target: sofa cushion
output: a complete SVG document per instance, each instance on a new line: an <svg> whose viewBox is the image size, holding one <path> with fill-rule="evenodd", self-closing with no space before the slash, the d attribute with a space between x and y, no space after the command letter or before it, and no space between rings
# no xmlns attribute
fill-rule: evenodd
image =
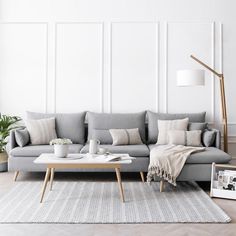
<svg viewBox="0 0 236 236"><path fill-rule="evenodd" d="M78 143L83 144L85 140L84 135L85 137L85 129L84 124L86 112L78 113L55 113L57 114L49 113L45 113L27 112L27 119L42 119L46 118L55 117L56 119L56 130L58 138L67 138L71 139L72 142L76 144Z"/></svg>
<svg viewBox="0 0 236 236"><path fill-rule="evenodd" d="M210 164L214 162L219 164L220 163L227 163L231 160L231 156L219 149L214 147L207 147L206 146L205 151L200 152L191 154L189 158L187 159L186 163L189 164ZM156 147L158 147L158 145L157 145L152 144L148 146L150 150L151 150Z"/></svg>
<svg viewBox="0 0 236 236"><path fill-rule="evenodd" d="M173 120L180 119L189 118L189 122L201 122L199 123L205 122L205 118L206 112L196 113L184 113L176 114L160 113L156 113L149 111L147 112L148 124L148 142L149 144L153 144L157 142L158 133L158 129L157 120Z"/></svg>
<svg viewBox="0 0 236 236"><path fill-rule="evenodd" d="M52 145L30 145L22 147L17 147L11 150L10 152L10 156L21 157L38 157L40 154L45 153L53 153L54 151L54 146ZM78 144L71 144L73 145L69 145L69 153L79 153L83 146L84 145Z"/></svg>
<svg viewBox="0 0 236 236"><path fill-rule="evenodd" d="M145 143L145 118L146 112L134 113L127 113L123 114L119 113L114 114L102 113L97 113L89 112L87 113L88 121L88 140L92 138L93 130L106 130L102 133L104 134L108 133L110 138L109 129L127 129L138 128L139 130L142 141ZM104 139L103 140L102 135L100 140L101 144L105 144L106 143L108 139ZM111 141L109 144L112 144L112 138Z"/></svg>
<svg viewBox="0 0 236 236"><path fill-rule="evenodd" d="M125 145L121 146L105 145L99 145L99 147L102 147L108 149L109 152L114 153L127 153L131 156L136 157L145 157L149 156L149 150L147 146L143 144L141 145ZM89 143L82 148L81 153L88 153L89 149Z"/></svg>

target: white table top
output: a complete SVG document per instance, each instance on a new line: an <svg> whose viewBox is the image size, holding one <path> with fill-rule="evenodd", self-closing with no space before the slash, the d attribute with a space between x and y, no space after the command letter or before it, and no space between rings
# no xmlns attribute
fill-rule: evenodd
<svg viewBox="0 0 236 236"><path fill-rule="evenodd" d="M39 164L87 164L115 164L113 163L120 164L130 164L132 163L132 159L136 159L134 158L129 156L129 154L110 154L113 156L122 156L123 160L119 161L106 161L106 156L101 155L81 154L78 153L74 154L70 154L65 158L60 158L56 157L53 153L44 153L39 156L39 157L35 159L34 163ZM108 157L111 155L107 156Z"/></svg>

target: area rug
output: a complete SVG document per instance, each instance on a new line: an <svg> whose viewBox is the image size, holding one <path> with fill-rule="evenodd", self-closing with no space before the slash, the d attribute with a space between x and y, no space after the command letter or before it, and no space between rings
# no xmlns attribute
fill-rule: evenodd
<svg viewBox="0 0 236 236"><path fill-rule="evenodd" d="M45 195L43 203L39 204L42 182L17 182L13 188L4 196L0 200L0 223L117 223L209 223L226 223L230 221L230 217L220 208L211 199L195 182L186 182L178 183L177 187L166 186L165 192L159 193L159 183L155 182L150 185L140 182L123 182L125 198L125 203L121 203L117 182L55 182L52 191L47 191Z"/></svg>

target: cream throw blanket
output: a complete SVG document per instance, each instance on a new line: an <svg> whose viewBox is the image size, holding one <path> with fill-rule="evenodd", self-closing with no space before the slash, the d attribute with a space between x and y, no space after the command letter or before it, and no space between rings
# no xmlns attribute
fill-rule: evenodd
<svg viewBox="0 0 236 236"><path fill-rule="evenodd" d="M206 149L203 147L197 147L178 145L163 145L152 149L150 153L150 162L148 170L147 181L147 182L151 182L155 175L166 180L170 183L176 186L176 180L180 173L187 159L192 153L202 151Z"/></svg>

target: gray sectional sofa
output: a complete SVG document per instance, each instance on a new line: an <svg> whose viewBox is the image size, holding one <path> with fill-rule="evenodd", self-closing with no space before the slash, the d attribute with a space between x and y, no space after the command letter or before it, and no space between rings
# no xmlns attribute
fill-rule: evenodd
<svg viewBox="0 0 236 236"><path fill-rule="evenodd" d="M113 114L86 112L70 114L45 114L41 113L27 112L27 119L39 119L52 117L56 117L56 130L58 137L67 138L71 139L73 143L69 148L70 153L87 153L89 147L87 140L94 138L99 139L101 143L100 146L105 147L112 153L128 153L136 158L131 165L127 165L123 166L122 171L129 172L147 172L149 163L149 158L150 150L156 146L158 134L157 119L168 120L179 119L189 117L189 122L196 123L201 123L205 122L205 112L200 113L178 114L170 114L156 113L149 111L147 112L125 114ZM232 158L220 149L220 132L216 130L216 137L212 146L208 148L203 152L192 154L188 159L178 179L181 180L210 181L211 167L212 162L219 163L228 163ZM33 161L42 153L53 153L53 146L47 145L27 145L23 147L17 146L15 139L14 129L10 134L8 147L9 157L8 166L10 171L21 171L26 172L45 171L45 165L34 164ZM112 146L112 138L109 132L110 128L139 128L140 136L144 144L138 145ZM92 170L94 169L71 169L62 171L105 171L101 169ZM84 118L87 113L87 119Z"/></svg>

